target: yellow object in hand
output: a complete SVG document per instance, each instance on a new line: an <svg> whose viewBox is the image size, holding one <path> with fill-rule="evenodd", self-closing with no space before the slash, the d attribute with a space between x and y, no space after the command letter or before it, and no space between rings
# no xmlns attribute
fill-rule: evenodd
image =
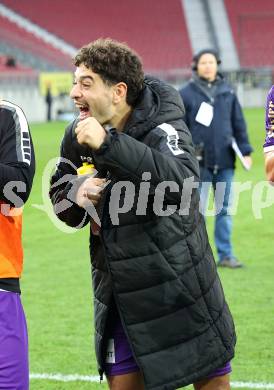
<svg viewBox="0 0 274 390"><path fill-rule="evenodd" d="M94 172L94 164L89 163L87 162L83 162L83 165L77 169L77 173L78 175L82 175L93 174Z"/></svg>

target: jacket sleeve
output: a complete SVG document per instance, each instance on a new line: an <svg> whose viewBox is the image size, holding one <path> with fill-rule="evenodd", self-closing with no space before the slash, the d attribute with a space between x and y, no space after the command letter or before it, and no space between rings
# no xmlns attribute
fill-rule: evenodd
<svg viewBox="0 0 274 390"><path fill-rule="evenodd" d="M75 164L77 157L72 146L72 130L73 124L67 128L61 146L60 157L56 167L56 170L51 178L49 195L54 208L55 213L57 217L71 227L80 228L86 225L89 221L87 212L76 204L74 200L79 187L86 178L85 176L78 178L77 175L77 168Z"/></svg>
<svg viewBox="0 0 274 390"><path fill-rule="evenodd" d="M141 142L123 133L113 133L108 135L106 140L99 150L95 154L97 160L119 180L129 180L136 183L141 183L143 172L149 172L151 175L151 184L154 188L159 184L163 182L175 182L181 189L184 184L184 180L191 177L197 182L199 174L198 162L195 156L190 134L182 120L181 122L180 131L170 124L163 124L152 130L153 134L148 145ZM179 201L179 193L174 192L171 196L175 202Z"/></svg>
<svg viewBox="0 0 274 390"><path fill-rule="evenodd" d="M31 190L35 169L35 159L33 146L29 128L26 118L21 108L7 101L2 101L0 104L0 165L0 201L7 203L14 207L21 207L27 200Z"/></svg>
<svg viewBox="0 0 274 390"><path fill-rule="evenodd" d="M247 131L246 123L243 114L240 104L235 94L234 97L232 109L232 117L231 117L233 129L233 134L238 145L240 150L244 156L249 155L250 155L253 150L249 142Z"/></svg>

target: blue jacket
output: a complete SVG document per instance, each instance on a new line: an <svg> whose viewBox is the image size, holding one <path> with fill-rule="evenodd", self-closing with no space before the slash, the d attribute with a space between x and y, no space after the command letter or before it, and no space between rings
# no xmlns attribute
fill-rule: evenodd
<svg viewBox="0 0 274 390"><path fill-rule="evenodd" d="M214 169L235 168L235 154L231 146L233 136L234 137L243 155L248 155L252 152L252 148L249 142L245 122L240 104L233 89L221 76L211 85L214 89L214 93L208 93L209 89L203 87L204 81L195 76L179 91L185 106L185 121L192 135L194 144L204 150L202 153L203 159L199 162L203 166ZM207 127L197 122L195 119L202 102L205 102L212 105L214 114L211 124Z"/></svg>

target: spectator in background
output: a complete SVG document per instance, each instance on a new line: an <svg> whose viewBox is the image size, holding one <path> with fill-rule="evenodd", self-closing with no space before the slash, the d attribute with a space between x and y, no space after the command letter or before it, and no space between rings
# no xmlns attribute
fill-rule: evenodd
<svg viewBox="0 0 274 390"><path fill-rule="evenodd" d="M266 108L265 122L266 132L266 137L264 146L265 160L265 167L267 178L270 182L274 182L274 86L272 86L269 92L267 97Z"/></svg>
<svg viewBox="0 0 274 390"><path fill-rule="evenodd" d="M14 57L10 56L9 55L6 59L6 66L12 68L16 68L16 59Z"/></svg>
<svg viewBox="0 0 274 390"><path fill-rule="evenodd" d="M223 292L207 237L204 220L198 210L199 198L197 187L189 191L191 198L188 214L179 215L181 195L172 189L164 190L162 186L168 183L182 189L189 182L198 181L198 164L195 156L190 134L183 121L184 109L178 92L170 86L154 78L145 78L139 57L128 47L118 42L108 39L96 41L82 48L75 57L76 73L71 95L81 115L68 126L63 139L60 162L51 180L50 196L58 217L69 225L81 227L90 222L90 251L92 266L94 301L95 347L100 374L106 373L110 390L174 389L193 382L196 390L229 390L230 359L234 356L235 335L233 321L224 297ZM77 172L86 168L87 161L92 161L98 171L98 177L77 176ZM92 204L96 205L102 226L86 212ZM177 208L176 212L163 216L162 209L169 206ZM127 205L134 198L132 208L118 211L121 205ZM61 209L60 204L68 203L68 199L72 202L70 207ZM110 181L103 190L105 177Z"/></svg>
<svg viewBox="0 0 274 390"><path fill-rule="evenodd" d="M35 167L33 147L27 121L22 110L17 106L9 102L2 100L0 104L0 205L0 321L0 390L14 389L29 390L28 341L26 321L20 297L20 287L19 280L21 276L23 265L23 256L21 236L22 222L22 206L27 199L31 190Z"/></svg>
<svg viewBox="0 0 274 390"><path fill-rule="evenodd" d="M212 184L214 190L216 215L214 237L219 259L218 266L233 268L244 266L234 255L231 241L232 221L228 211L230 205L232 184L235 168L235 153L232 147L232 140L235 139L244 159L246 166L250 169L252 161L250 156L252 149L249 143L245 122L240 104L232 88L218 71L218 66L221 62L217 52L212 49L203 49L193 57L193 78L180 91L185 107L185 120L192 135L200 167L201 189L201 211L205 213L208 200L209 190ZM218 190L217 183L223 183Z"/></svg>
<svg viewBox="0 0 274 390"><path fill-rule="evenodd" d="M50 85L47 88L46 93L45 100L47 107L47 120L49 123L52 119L52 108L53 98Z"/></svg>

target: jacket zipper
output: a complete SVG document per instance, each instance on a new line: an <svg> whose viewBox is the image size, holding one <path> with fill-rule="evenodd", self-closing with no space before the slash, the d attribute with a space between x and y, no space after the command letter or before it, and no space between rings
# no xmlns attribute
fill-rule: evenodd
<svg viewBox="0 0 274 390"><path fill-rule="evenodd" d="M104 365L105 365L103 353L103 342L102 345L100 349L101 360L100 364L100 368L98 370L100 383L100 385L103 380L104 371ZM100 217L101 217L101 227L99 231L99 235L102 241L103 241L103 238L101 232L102 224L103 214L104 204L102 209ZM111 177L111 175L109 171L108 171L105 178L107 182ZM104 246L103 244L103 250L105 255L105 253ZM103 340L105 333L105 329L104 332L102 340ZM109 305L108 308L107 313L108 311L109 313ZM108 313L107 314L106 319L108 315Z"/></svg>
<svg viewBox="0 0 274 390"><path fill-rule="evenodd" d="M203 89L198 83L194 82L194 83L197 87L203 94L203 95L207 97L209 101L209 104L213 106L214 108L215 98L207 94L206 90ZM219 168L217 164L215 164L213 169L213 173L216 175L218 171ZM216 162L216 158L217 152L216 154L216 149L214 146L214 157ZM215 139L214 140L214 144L216 145ZM215 138L215 134L214 133L214 138ZM205 163L206 165L206 160ZM206 153L205 154L206 156Z"/></svg>

